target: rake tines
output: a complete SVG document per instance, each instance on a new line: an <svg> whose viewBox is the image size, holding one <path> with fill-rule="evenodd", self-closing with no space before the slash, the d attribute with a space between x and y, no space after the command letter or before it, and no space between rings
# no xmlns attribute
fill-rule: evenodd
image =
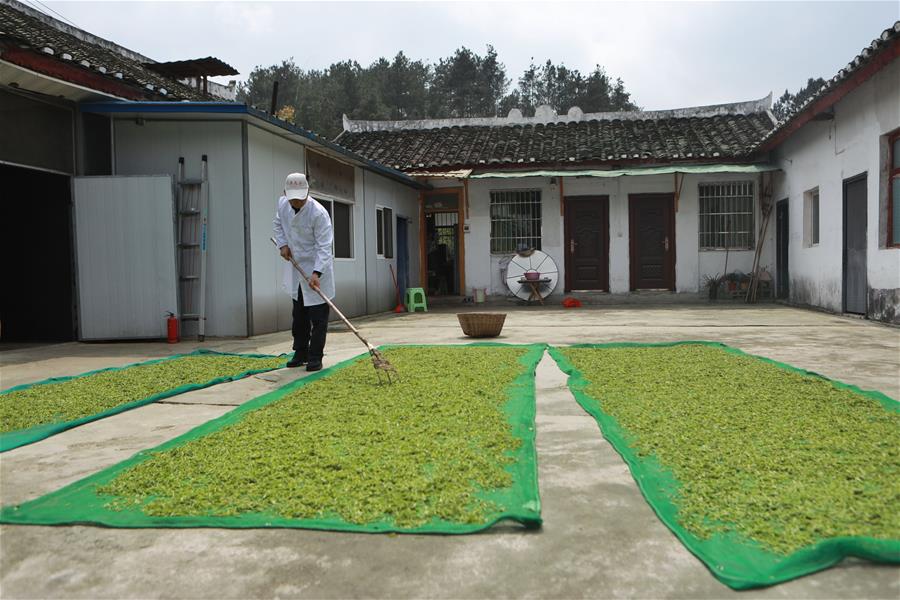
<svg viewBox="0 0 900 600"><path fill-rule="evenodd" d="M399 381L399 376L395 367L382 355L380 351L371 347L369 351L372 358L374 368L379 380L379 384L383 383L382 378L382 373L384 373L388 384L393 384L395 379Z"/></svg>

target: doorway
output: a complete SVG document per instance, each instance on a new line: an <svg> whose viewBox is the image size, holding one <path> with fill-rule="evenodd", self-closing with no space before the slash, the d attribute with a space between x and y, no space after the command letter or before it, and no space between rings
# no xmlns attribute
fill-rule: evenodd
<svg viewBox="0 0 900 600"><path fill-rule="evenodd" d="M789 203L787 198L776 202L776 297L780 299L789 299L789 241L790 237L789 218Z"/></svg>
<svg viewBox="0 0 900 600"><path fill-rule="evenodd" d="M565 198L565 240L566 248L565 271L565 291L609 291L609 211L608 196L577 196Z"/></svg>
<svg viewBox="0 0 900 600"><path fill-rule="evenodd" d="M459 268L459 218L458 211L452 212L430 212L425 215L425 232L427 243L426 267L427 279L427 295L453 296L460 295Z"/></svg>
<svg viewBox="0 0 900 600"><path fill-rule="evenodd" d="M867 258L866 254L867 236L867 204L866 173L844 181L843 188L843 306L844 312L863 315L867 314Z"/></svg>
<svg viewBox="0 0 900 600"><path fill-rule="evenodd" d="M396 223L397 241L397 284L399 289L400 299L405 298L406 289L409 287L409 265L408 242L408 219L401 217L397 217Z"/></svg>
<svg viewBox="0 0 900 600"><path fill-rule="evenodd" d="M675 290L675 228L674 195L670 193L662 194L629 194L630 290Z"/></svg>
<svg viewBox="0 0 900 600"><path fill-rule="evenodd" d="M0 342L62 342L75 340L75 324L73 302L72 218L70 177L60 174L4 165L0 165L0 221L2 225L2 271L5 284L0 301Z"/></svg>

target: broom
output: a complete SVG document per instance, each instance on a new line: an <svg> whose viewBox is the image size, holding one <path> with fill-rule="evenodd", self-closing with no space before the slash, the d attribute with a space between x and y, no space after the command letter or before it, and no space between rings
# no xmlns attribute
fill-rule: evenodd
<svg viewBox="0 0 900 600"><path fill-rule="evenodd" d="M319 295L341 319L366 347L372 359L374 368L378 377L380 383L382 383L382 373L384 373L389 384L393 383L394 378L399 379L399 376L394 366L382 355L380 351L364 338L359 331L344 315L331 300L324 295L318 288L310 288L315 290ZM293 257L292 255L289 259L293 266L301 275L306 282L309 283L309 278ZM274 237L271 240L276 247L279 247Z"/></svg>
<svg viewBox="0 0 900 600"><path fill-rule="evenodd" d="M401 300L400 291L399 285L395 274L392 265L389 265L389 267L396 290L397 304L394 310L395 313L401 313L406 311L406 308L403 304Z"/></svg>

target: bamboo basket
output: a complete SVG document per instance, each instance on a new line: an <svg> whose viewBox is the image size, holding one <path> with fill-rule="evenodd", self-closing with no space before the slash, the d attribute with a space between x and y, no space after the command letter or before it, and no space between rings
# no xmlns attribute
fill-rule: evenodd
<svg viewBox="0 0 900 600"><path fill-rule="evenodd" d="M461 313L457 315L461 327L465 335L478 338L485 337L495 337L499 335L503 327L506 317L506 313Z"/></svg>

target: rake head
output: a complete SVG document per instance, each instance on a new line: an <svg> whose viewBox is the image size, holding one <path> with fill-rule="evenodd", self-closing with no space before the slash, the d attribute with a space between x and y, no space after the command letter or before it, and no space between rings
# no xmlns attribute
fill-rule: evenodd
<svg viewBox="0 0 900 600"><path fill-rule="evenodd" d="M383 383L382 375L386 378L388 384L392 384L395 380L399 381L399 376L395 367L382 355L380 351L374 348L370 348L369 352L372 358L374 368L379 380L379 384Z"/></svg>

